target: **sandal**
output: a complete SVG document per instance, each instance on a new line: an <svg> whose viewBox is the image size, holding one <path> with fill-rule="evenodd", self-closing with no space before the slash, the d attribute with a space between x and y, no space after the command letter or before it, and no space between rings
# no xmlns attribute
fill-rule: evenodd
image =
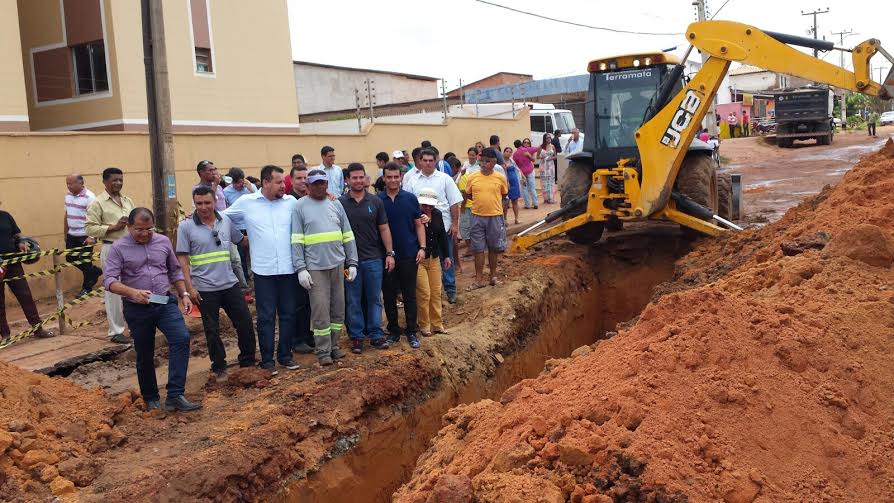
<svg viewBox="0 0 894 503"><path fill-rule="evenodd" d="M491 278L489 282L490 286L497 286L501 284L496 278Z"/></svg>
<svg viewBox="0 0 894 503"><path fill-rule="evenodd" d="M484 284L473 283L473 284L467 287L465 291L469 292L486 287L488 285Z"/></svg>
<svg viewBox="0 0 894 503"><path fill-rule="evenodd" d="M445 328L435 329L434 332L436 334L449 334L449 333Z"/></svg>
<svg viewBox="0 0 894 503"><path fill-rule="evenodd" d="M432 332L430 331L422 331L418 332L424 337L428 337L432 336Z"/></svg>

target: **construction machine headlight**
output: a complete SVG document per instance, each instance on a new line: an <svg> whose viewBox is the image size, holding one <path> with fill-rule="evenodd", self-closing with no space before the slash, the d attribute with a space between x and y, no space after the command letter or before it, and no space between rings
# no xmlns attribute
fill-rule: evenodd
<svg viewBox="0 0 894 503"><path fill-rule="evenodd" d="M640 61L639 59L635 59L633 62L633 66L635 67L639 67L640 65Z"/></svg>
<svg viewBox="0 0 894 503"><path fill-rule="evenodd" d="M647 66L651 64L651 58L647 57L646 59L645 57L644 64Z"/></svg>
<svg viewBox="0 0 894 503"><path fill-rule="evenodd" d="M603 71L607 69L607 64L603 62L604 63L601 63L599 67L601 71Z"/></svg>

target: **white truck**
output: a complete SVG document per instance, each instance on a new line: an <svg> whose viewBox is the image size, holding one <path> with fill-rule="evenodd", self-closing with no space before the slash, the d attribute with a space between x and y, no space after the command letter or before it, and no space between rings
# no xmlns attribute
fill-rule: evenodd
<svg viewBox="0 0 894 503"><path fill-rule="evenodd" d="M557 109L551 104L528 103L531 127L530 138L533 146L538 146L542 144L543 134L548 133L553 134L556 129L561 130L560 143L564 152L572 129L577 127L571 111L562 109ZM581 135L582 140L584 136L582 132Z"/></svg>

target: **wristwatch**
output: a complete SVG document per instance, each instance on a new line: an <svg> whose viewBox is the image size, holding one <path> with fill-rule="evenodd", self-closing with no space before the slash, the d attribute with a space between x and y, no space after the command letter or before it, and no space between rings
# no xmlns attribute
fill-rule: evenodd
<svg viewBox="0 0 894 503"><path fill-rule="evenodd" d="M396 256L396 252L392 250L393 251L387 251L386 254L387 257L394 257Z"/></svg>
<svg viewBox="0 0 894 503"><path fill-rule="evenodd" d="M190 296L190 295L188 291L187 292L183 292L181 296L185 298L191 297Z"/></svg>
<svg viewBox="0 0 894 503"><path fill-rule="evenodd" d="M427 247L425 246L419 246L420 250L425 251L427 251Z"/></svg>

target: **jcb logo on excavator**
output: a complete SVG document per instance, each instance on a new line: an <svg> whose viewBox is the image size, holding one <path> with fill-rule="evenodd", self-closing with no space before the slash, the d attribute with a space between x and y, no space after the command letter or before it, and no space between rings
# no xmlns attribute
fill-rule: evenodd
<svg viewBox="0 0 894 503"><path fill-rule="evenodd" d="M689 89L673 117L661 140L661 143L672 148L677 148L682 132L690 125L691 121L701 102L701 99L694 90Z"/></svg>

